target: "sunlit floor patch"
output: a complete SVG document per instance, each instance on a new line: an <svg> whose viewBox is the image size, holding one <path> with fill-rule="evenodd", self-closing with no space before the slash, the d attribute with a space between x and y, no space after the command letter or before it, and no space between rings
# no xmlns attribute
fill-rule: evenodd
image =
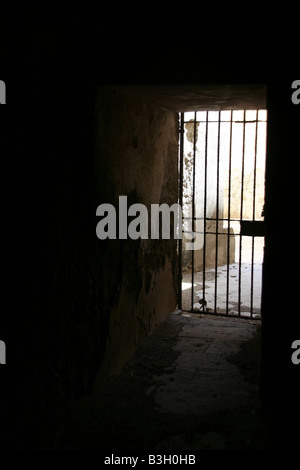
<svg viewBox="0 0 300 470"><path fill-rule="evenodd" d="M252 315L256 317L260 316L261 302L262 276L262 264L258 263L253 265L253 273L251 269L251 263L242 263L240 271L238 263L231 263L227 271L227 266L218 267L217 275L216 313L227 313L227 276L228 278L228 313L232 315L237 315L239 311L239 302L241 316L250 316L251 312L251 277L253 281L252 286ZM194 286L193 309L196 311L203 311L203 298L205 301L205 312L212 313L215 307L215 290L216 286L215 277L215 269L212 268L205 271L205 296L203 290L203 272L196 272L194 275ZM191 273L187 272L183 274L182 290L183 290L182 296L183 310L191 310ZM240 289L240 299L239 296L239 287Z"/></svg>

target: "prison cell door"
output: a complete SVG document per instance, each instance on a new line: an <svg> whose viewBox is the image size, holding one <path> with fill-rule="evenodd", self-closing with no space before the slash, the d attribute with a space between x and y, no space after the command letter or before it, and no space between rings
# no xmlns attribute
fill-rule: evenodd
<svg viewBox="0 0 300 470"><path fill-rule="evenodd" d="M178 307L184 311L260 318L260 312L264 242L264 219L263 212L264 202L267 110L229 110L188 112L180 114L179 149L179 202L182 208L182 237L179 243L179 285Z"/></svg>

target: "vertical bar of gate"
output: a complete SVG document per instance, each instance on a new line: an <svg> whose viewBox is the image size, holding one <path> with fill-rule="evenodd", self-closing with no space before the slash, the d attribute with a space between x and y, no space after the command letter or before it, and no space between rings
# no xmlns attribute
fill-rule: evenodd
<svg viewBox="0 0 300 470"><path fill-rule="evenodd" d="M202 291L203 303L202 302L204 312L206 303L205 296L205 282L206 278L205 274L206 268L206 227L207 205L207 166L208 144L208 111L206 111L206 117L205 126L206 124L205 133L205 144L204 167L204 198L203 231L203 272L202 270L203 278L203 287Z"/></svg>
<svg viewBox="0 0 300 470"><path fill-rule="evenodd" d="M183 169L184 147L184 113L180 113L180 122L179 126L180 140L180 144L179 167L179 185L178 192L179 190L178 198L181 209L182 209L183 195ZM182 310L182 239L183 233L181 233L178 242L178 309ZM183 223L182 225L182 232L183 230Z"/></svg>
<svg viewBox="0 0 300 470"><path fill-rule="evenodd" d="M243 215L243 204L244 182L244 171L245 149L245 109L243 112L243 132L242 155L242 159L241 182L241 193L240 216L240 232L239 236L240 240L239 249L239 269L238 290L238 316L241 316L241 271L242 249L242 242L241 227Z"/></svg>
<svg viewBox="0 0 300 470"><path fill-rule="evenodd" d="M194 125L193 146L193 172L192 193L192 229L193 235L195 232L195 186L196 164L196 115L197 113L195 111L194 116ZM194 300L194 250L192 250L192 276L191 297L191 311L193 310Z"/></svg>
<svg viewBox="0 0 300 470"><path fill-rule="evenodd" d="M255 218L255 212L256 206L255 202L256 196L256 177L257 155L257 145L258 123L258 112L256 109L256 114L255 135L255 139L254 160L254 166L253 187L253 206L252 219L254 222ZM252 240L251 261L251 288L250 313L251 319L253 316L253 295L254 273L254 248L255 238L253 235Z"/></svg>
<svg viewBox="0 0 300 470"><path fill-rule="evenodd" d="M229 313L228 302L229 304L229 279L230 273L229 275L230 253L230 220L231 212L230 214L231 208L231 179L232 149L232 111L231 109L230 115L230 119L229 142L229 165L228 188L228 217L227 240L227 269L226 292L226 315L230 314Z"/></svg>
<svg viewBox="0 0 300 470"><path fill-rule="evenodd" d="M215 283L214 306L214 312L217 313L217 289L218 267L218 236L219 214L219 181L220 151L220 122L221 116L219 110L218 117L218 126L217 149L217 182L216 205L216 221L215 219L216 226L216 230L215 234L216 234L215 257Z"/></svg>

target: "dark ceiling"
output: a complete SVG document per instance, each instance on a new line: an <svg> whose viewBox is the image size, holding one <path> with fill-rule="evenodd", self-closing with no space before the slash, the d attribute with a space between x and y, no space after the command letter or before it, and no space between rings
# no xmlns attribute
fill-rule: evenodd
<svg viewBox="0 0 300 470"><path fill-rule="evenodd" d="M129 94L148 102L179 112L198 110L242 109L266 109L266 86L258 84L228 85L190 85L129 85L112 87L118 92Z"/></svg>

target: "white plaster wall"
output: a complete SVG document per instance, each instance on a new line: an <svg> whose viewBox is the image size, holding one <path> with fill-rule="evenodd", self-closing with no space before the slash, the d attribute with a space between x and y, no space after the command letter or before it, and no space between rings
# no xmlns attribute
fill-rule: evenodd
<svg viewBox="0 0 300 470"><path fill-rule="evenodd" d="M243 136L243 120L244 116L242 111L233 111L233 123L232 128L231 151L231 178L229 183L230 122L221 122L220 127L218 213L218 218L227 218L230 209L230 219L240 219L241 211L241 196L242 174L243 139L245 137L243 192L243 219L252 219L253 215L254 185L255 187L255 208L254 219L262 220L261 214L264 202L264 184L266 140L266 122L258 122L257 127L257 143L255 139L256 124L252 121L256 119L256 111L250 110L245 112L245 118L248 122L245 126L245 136ZM218 138L218 123L212 120L218 121L219 112L215 111L209 113L209 118L207 144L207 177L206 218L216 218L217 210ZM185 217L191 217L192 213L193 169L194 159L193 143L194 139L194 113L185 113L184 154L183 213ZM195 199L196 204L195 211L196 217L204 217L205 144L206 132L206 122L196 123ZM215 262L215 249L216 239L215 235L206 234L206 267L213 266ZM227 264L227 236L222 235L218 237L218 265ZM183 266L191 266L191 251L185 251L186 239L184 236L183 241ZM203 249L195 251L195 269L202 269L203 261ZM229 261L235 262L235 237L231 237ZM228 227L227 221L218 221L218 233L227 233ZM216 232L216 222L207 220L206 227L207 231ZM204 221L195 221L194 231L203 231ZM239 224L231 224L230 233L239 233ZM262 110L258 112L258 120L266 120L266 112ZM206 120L206 112L197 112L197 120ZM230 111L220 115L223 119L230 120ZM183 226L185 230L191 229L191 224L186 221ZM253 170L256 157L256 171ZM230 208L229 206L229 188L230 190Z"/></svg>

